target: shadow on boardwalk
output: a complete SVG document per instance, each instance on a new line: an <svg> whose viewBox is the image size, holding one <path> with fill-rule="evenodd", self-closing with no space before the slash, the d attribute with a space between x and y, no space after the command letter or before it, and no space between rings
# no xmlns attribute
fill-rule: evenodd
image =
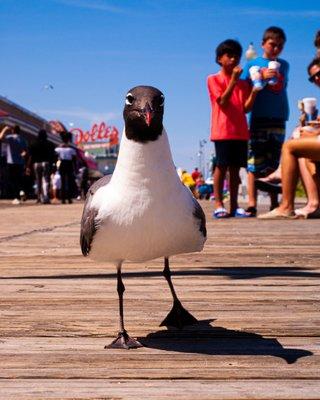
<svg viewBox="0 0 320 400"><path fill-rule="evenodd" d="M196 353L210 355L228 355L237 356L241 355L258 356L272 356L282 358L289 364L293 364L300 358L313 355L313 353L309 351L297 349L286 349L274 338L265 338L261 335L240 331L226 329L222 327L215 327L210 324L215 320L201 320L199 324L189 329L180 331L176 330L160 331L152 333L145 337L141 337L138 339L145 347L163 350L190 353Z"/></svg>
<svg viewBox="0 0 320 400"><path fill-rule="evenodd" d="M193 269L188 268L181 271L176 271L172 270L172 276L226 276L232 279L254 279L266 277L309 278L320 278L320 273L300 267L264 267L266 266L258 267L253 266L247 267L229 267L209 267ZM49 275L37 275L19 276L1 277L0 279L116 279L116 273L99 273L97 274L71 274ZM124 272L122 273L122 277L125 278L157 277L162 276L162 270L160 267L158 271Z"/></svg>

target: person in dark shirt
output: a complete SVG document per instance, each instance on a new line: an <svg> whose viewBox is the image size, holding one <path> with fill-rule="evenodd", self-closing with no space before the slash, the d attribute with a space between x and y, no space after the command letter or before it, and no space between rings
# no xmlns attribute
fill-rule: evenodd
<svg viewBox="0 0 320 400"><path fill-rule="evenodd" d="M1 130L0 135L0 142L6 143L6 157L8 172L8 182L11 189L11 193L15 199L11 203L16 205L20 204L20 198L25 196L23 189L23 179L25 162L25 158L27 155L27 142L21 134L20 127L17 125L13 127L6 126Z"/></svg>
<svg viewBox="0 0 320 400"><path fill-rule="evenodd" d="M37 202L40 203L46 204L50 203L49 193L50 181L50 177L52 165L56 159L55 147L47 138L47 133L44 129L40 129L38 135L37 140L30 146L29 153L29 158L28 162L27 173L31 173L32 167L34 172L37 186Z"/></svg>
<svg viewBox="0 0 320 400"><path fill-rule="evenodd" d="M75 148L71 145L72 137L71 132L64 132L60 134L62 140L62 144L58 146L55 150L57 154L58 158L58 169L61 176L61 200L62 204L65 204L67 199L69 204L73 203L72 202L72 197L77 196L76 191L75 175L76 165L76 152Z"/></svg>

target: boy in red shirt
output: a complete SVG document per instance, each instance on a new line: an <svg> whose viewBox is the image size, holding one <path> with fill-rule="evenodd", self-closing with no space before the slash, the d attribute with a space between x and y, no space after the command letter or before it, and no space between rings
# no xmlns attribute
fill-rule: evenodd
<svg viewBox="0 0 320 400"><path fill-rule="evenodd" d="M212 109L211 118L211 135L210 139L214 141L216 153L216 167L214 173L214 184L215 210L213 214L214 218L225 218L230 216L241 217L247 217L251 215L238 206L239 169L247 166L249 132L245 114L252 108L257 92L245 81L239 79L242 71L241 67L238 65L242 54L242 47L237 41L229 39L219 44L216 50L216 62L222 67L217 74L208 76L207 82ZM230 205L230 213L228 213L223 204L223 184L228 169L229 175Z"/></svg>

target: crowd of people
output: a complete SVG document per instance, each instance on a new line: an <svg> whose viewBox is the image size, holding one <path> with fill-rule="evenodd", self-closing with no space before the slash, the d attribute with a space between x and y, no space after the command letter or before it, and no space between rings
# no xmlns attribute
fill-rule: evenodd
<svg viewBox="0 0 320 400"><path fill-rule="evenodd" d="M257 217L263 219L320 218L320 181L318 165L320 161L320 121L314 112L311 116L302 103L300 123L289 140L285 141L285 129L289 114L287 87L289 68L288 62L279 57L285 45L286 39L285 33L281 28L272 26L265 30L262 39L262 56L249 60L242 70L239 64L242 54L242 46L238 41L230 39L224 41L217 46L215 54L216 63L220 66L219 72L208 77L207 84L211 106L211 131L210 138L215 147L215 167L213 173L213 185L204 181L201 171L196 168L191 174L184 170L179 173L182 181L194 194L197 198L214 198L213 217L219 219L232 217L245 218L257 216L257 189L267 191L270 197L270 211ZM26 181L32 182L35 188L36 202L46 204L53 202L71 203L73 197L84 197L88 189L88 170L85 164L79 165L76 150L71 143L71 133L65 132L61 133L62 143L56 147L48 140L46 130L40 129L37 139L29 147L18 126L4 126L0 132L0 143L5 144L6 154L5 167L9 185L8 190L13 199L13 204L18 204L26 198ZM320 87L320 30L313 41L318 52L307 68L310 82ZM238 192L241 181L239 175L241 167L247 169L248 206L244 209L238 205ZM294 210L296 188L299 176L307 194L307 204L302 208ZM229 209L225 208L226 177L228 181ZM282 200L279 205L278 196L282 191ZM251 113L248 119L246 113Z"/></svg>
<svg viewBox="0 0 320 400"><path fill-rule="evenodd" d="M63 132L60 134L62 142L58 147L48 140L46 129L40 129L36 140L29 145L26 140L21 134L20 127L17 125L13 127L8 126L4 126L0 133L0 143L5 144L5 159L1 166L2 171L6 176L6 187L7 197L13 197L12 204L18 205L28 197L35 197L37 203L47 204L52 203L72 203L72 198L80 198L85 196L89 186L88 179L88 169L84 161L77 157L77 153L75 148L71 143L72 137L70 132Z"/></svg>
<svg viewBox="0 0 320 400"><path fill-rule="evenodd" d="M286 43L286 35L281 28L272 26L265 30L262 39L263 55L248 61L242 70L239 64L242 53L242 48L239 42L229 39L220 43L216 49L216 61L220 67L220 71L208 77L207 83L211 105L211 139L215 144L216 166L213 174L214 190L214 218L224 218L235 217L244 218L257 216L257 188L263 188L270 193L270 212L258 216L259 219L320 218L319 200L320 184L317 163L320 159L320 121L315 119L315 113L311 116L303 109L299 128L289 140L285 141L285 128L289 113L287 90L289 63L279 57ZM309 81L320 87L320 31L318 31L314 43L317 49L317 54L308 67ZM242 167L247 168L248 186L248 207L244 209L238 206L239 171ZM294 211L295 190L300 175L309 200L305 208ZM230 204L229 211L224 205L224 182L228 175ZM280 206L278 202L279 189L282 189L282 200ZM249 122L246 116L250 111ZM280 180L283 187L278 186Z"/></svg>

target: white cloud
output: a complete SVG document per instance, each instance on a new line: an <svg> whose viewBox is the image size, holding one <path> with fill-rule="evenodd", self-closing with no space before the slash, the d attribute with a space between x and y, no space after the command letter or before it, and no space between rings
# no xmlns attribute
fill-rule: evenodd
<svg viewBox="0 0 320 400"><path fill-rule="evenodd" d="M239 9L239 13L243 15L262 16L284 17L305 18L316 18L320 17L320 10L307 10L303 9L299 10L278 10L263 8L250 8L248 9Z"/></svg>
<svg viewBox="0 0 320 400"><path fill-rule="evenodd" d="M75 122L70 120L74 119L77 120L77 119L88 122L91 124L95 122L101 122L103 121L107 123L111 121L117 121L121 119L121 114L113 112L98 112L82 109L71 109L67 110L53 109L45 109L36 111L40 114L48 116L49 119L59 119L61 118L65 120L67 119L71 122Z"/></svg>
<svg viewBox="0 0 320 400"><path fill-rule="evenodd" d="M127 11L123 8L108 4L107 2L99 0L94 1L88 0L53 0L54 2L62 4L68 6L96 10L105 11L113 13L122 13Z"/></svg>

